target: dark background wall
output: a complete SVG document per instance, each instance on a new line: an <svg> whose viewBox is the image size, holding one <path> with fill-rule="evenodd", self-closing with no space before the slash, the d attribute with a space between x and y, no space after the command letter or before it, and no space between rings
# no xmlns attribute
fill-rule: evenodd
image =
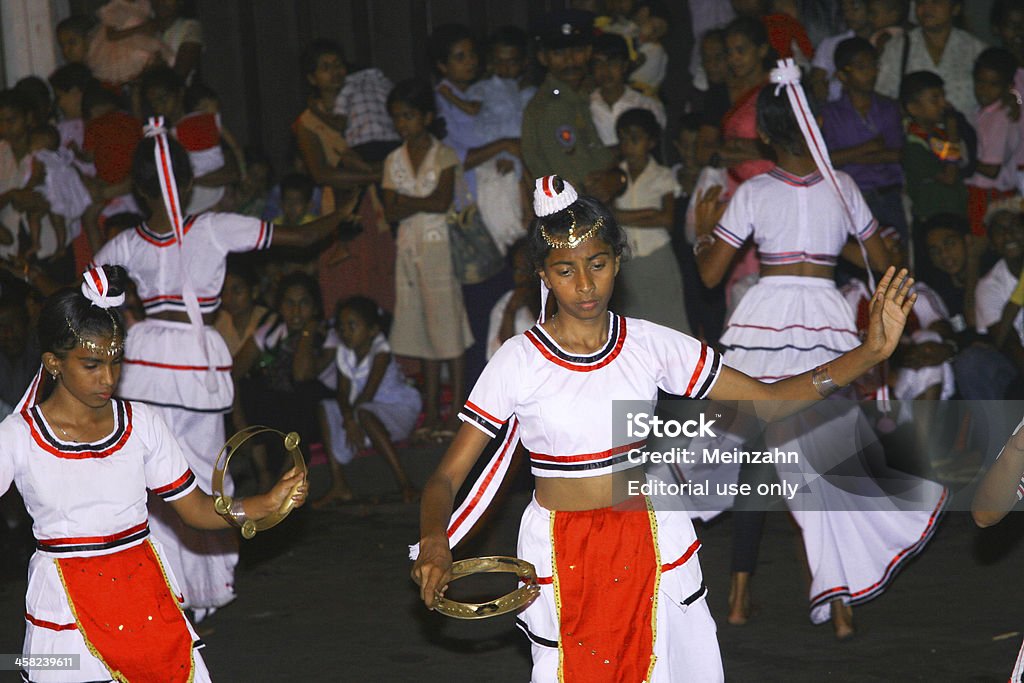
<svg viewBox="0 0 1024 683"><path fill-rule="evenodd" d="M414 76L428 77L432 73L426 55L429 27L450 22L466 23L482 38L499 26L509 24L525 27L551 10L566 7L566 0L199 0L191 8L203 24L205 45L201 77L221 96L224 122L240 141L261 145L280 170L288 162L293 144L289 127L303 108L307 91L297 63L302 49L311 39L323 37L340 41L350 62L380 67L393 81ZM680 110L689 84L686 65L692 43L689 37L689 18L686 0L674 0L670 4L674 17L671 40L666 43L670 54L670 71L662 94L671 113ZM91 12L104 3L100 0L70 0L71 12Z"/></svg>

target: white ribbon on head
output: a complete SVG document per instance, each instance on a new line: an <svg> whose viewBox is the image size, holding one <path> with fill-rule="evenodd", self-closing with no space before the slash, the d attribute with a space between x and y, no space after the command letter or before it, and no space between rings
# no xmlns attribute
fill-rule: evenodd
<svg viewBox="0 0 1024 683"><path fill-rule="evenodd" d="M83 282L81 288L82 295L94 305L103 309L115 308L121 306L125 300L125 292L115 296L109 296L109 282L103 267L88 267L83 274Z"/></svg>
<svg viewBox="0 0 1024 683"><path fill-rule="evenodd" d="M561 179L563 186L562 190L558 191L555 186L555 182L559 177L554 175L540 177L536 179L533 200L534 211L537 217L549 216L567 208L578 199L578 194L575 189L568 181ZM540 291L541 301L538 323L545 323L547 303L550 291L545 283L541 281Z"/></svg>
<svg viewBox="0 0 1024 683"><path fill-rule="evenodd" d="M819 170L834 191L846 213L864 260L871 291L875 290L875 281L870 267L867 253L859 234L859 227L855 224L852 210L835 174L828 150L807 100L801 84L801 71L792 58L777 61L777 67L770 72L770 82L775 83L775 96L779 94L780 90L785 89L795 117L811 154Z"/></svg>
<svg viewBox="0 0 1024 683"><path fill-rule="evenodd" d="M154 139L154 157L164 205L173 229L176 240L182 288L182 297L189 321L197 337L207 363L206 385L209 392L213 394L217 389L216 377L206 340L202 315L197 296L184 256L184 243L185 233L184 218L180 208L181 204L168 143L168 133L163 116L149 118L144 130L145 136Z"/></svg>

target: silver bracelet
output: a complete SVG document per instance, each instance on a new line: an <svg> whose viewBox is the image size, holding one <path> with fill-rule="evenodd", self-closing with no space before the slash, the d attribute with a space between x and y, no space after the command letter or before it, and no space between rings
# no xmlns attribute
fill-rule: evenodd
<svg viewBox="0 0 1024 683"><path fill-rule="evenodd" d="M242 528L249 519L244 510L242 499L234 499L231 505L228 513L235 524L239 527Z"/></svg>
<svg viewBox="0 0 1024 683"><path fill-rule="evenodd" d="M712 245L716 242L716 237L712 234L705 234L697 237L693 247L693 254L696 256L706 248Z"/></svg>
<svg viewBox="0 0 1024 683"><path fill-rule="evenodd" d="M812 372L811 381L816 391L822 398L826 398L839 390L840 387L834 382L829 373L828 365L816 367Z"/></svg>

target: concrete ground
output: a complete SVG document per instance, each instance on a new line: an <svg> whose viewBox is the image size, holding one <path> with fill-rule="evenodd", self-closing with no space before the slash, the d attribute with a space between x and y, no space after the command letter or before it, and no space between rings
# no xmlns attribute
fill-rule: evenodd
<svg viewBox="0 0 1024 683"><path fill-rule="evenodd" d="M244 543L237 580L238 600L199 625L207 645L204 654L215 681L249 683L268 681L527 681L530 672L528 647L509 616L465 623L426 611L418 601L409 575L406 546L417 539L418 507L399 503L388 469L379 458L361 458L349 467L352 487L372 500L327 511L300 510L279 527ZM1024 515L1011 515L1002 525L986 531L977 530L966 513L948 513L928 549L903 571L886 594L854 611L858 634L848 642L835 642L829 626L812 626L808 620L806 578L799 535L786 513L769 514L754 589L755 615L746 627L725 625L732 523L728 515L700 531L704 546L699 554L709 589L709 604L720 625L718 634L729 681L1006 681L1022 640L1024 595L1016 588L1024 558ZM527 477L521 476L484 533L456 555L514 554L518 517L528 498ZM20 652L23 633L24 573L0 582L0 653ZM440 448L406 450L402 456L416 482L422 483L440 456ZM326 470L323 466L312 469L314 496L326 486ZM478 584L474 590L496 594L509 590L510 581L494 587ZM18 680L12 672L0 672L0 680Z"/></svg>

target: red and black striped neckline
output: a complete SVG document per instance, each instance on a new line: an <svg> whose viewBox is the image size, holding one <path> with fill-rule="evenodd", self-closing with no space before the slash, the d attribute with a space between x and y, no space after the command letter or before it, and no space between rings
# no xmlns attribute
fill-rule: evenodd
<svg viewBox="0 0 1024 683"><path fill-rule="evenodd" d="M50 426L38 405L25 410L22 414L28 424L34 441L45 451L58 457L73 459L104 458L120 450L132 432L132 409L130 403L114 398L111 402L114 418L114 426L111 433L97 441L80 443L68 441L60 438L55 430Z"/></svg>
<svg viewBox="0 0 1024 683"><path fill-rule="evenodd" d="M625 318L609 311L608 338L603 347L595 353L587 355L574 355L565 351L539 323L524 334L545 358L567 369L584 372L596 370L613 361L619 354L626 338L627 331Z"/></svg>

